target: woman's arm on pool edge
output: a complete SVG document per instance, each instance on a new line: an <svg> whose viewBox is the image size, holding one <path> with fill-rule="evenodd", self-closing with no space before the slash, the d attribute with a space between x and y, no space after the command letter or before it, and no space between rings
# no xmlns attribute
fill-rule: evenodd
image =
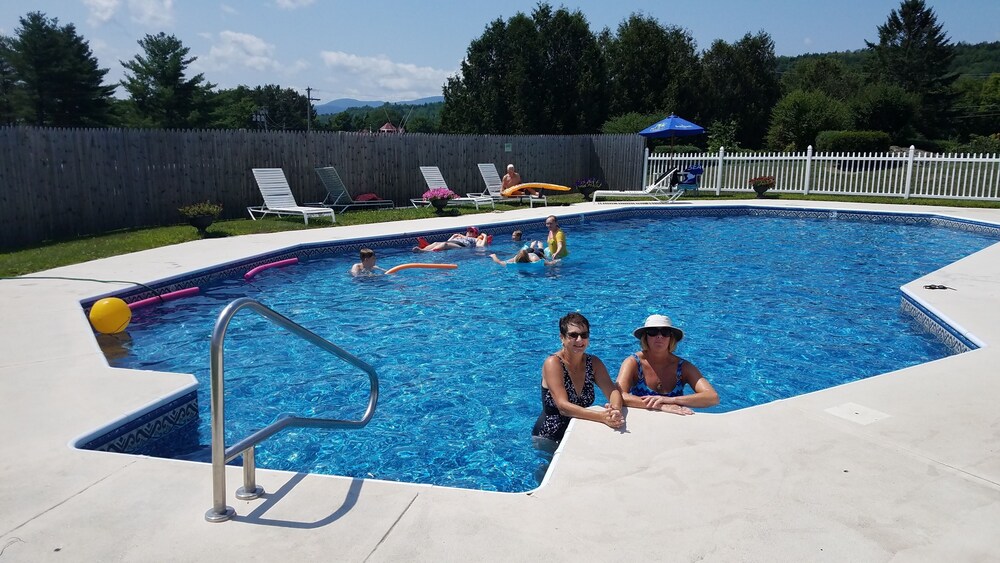
<svg viewBox="0 0 1000 563"><path fill-rule="evenodd" d="M682 368L682 376L687 384L691 387L694 393L690 395L683 395L676 397L667 398L670 403L687 407L700 408L712 407L719 403L719 397L714 388L695 365L689 362L685 362Z"/></svg>
<svg viewBox="0 0 1000 563"><path fill-rule="evenodd" d="M599 422L607 424L607 415L602 411L598 411L576 405L569 401L567 391L564 384L562 366L557 356L552 355L543 362L543 376L544 386L549 390L556 407L563 416Z"/></svg>

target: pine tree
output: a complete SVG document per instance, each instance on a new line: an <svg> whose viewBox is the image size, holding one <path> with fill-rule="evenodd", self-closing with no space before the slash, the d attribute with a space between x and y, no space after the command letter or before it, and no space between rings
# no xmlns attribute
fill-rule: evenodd
<svg viewBox="0 0 1000 563"><path fill-rule="evenodd" d="M206 82L203 75L199 74L189 79L185 79L185 71L197 57L187 57L189 50L174 36L162 32L154 36L148 34L138 42L146 55L136 55L131 61L121 63L128 72L121 84L130 95L130 115L128 120L130 125L144 127L171 128L202 127L210 122L214 85Z"/></svg>
<svg viewBox="0 0 1000 563"><path fill-rule="evenodd" d="M956 50L938 22L933 10L927 7L923 0L903 0L898 10L891 11L885 24L877 27L879 38L878 44L865 41L872 56L868 70L873 77L897 85L921 97L921 130L929 137L940 135L947 131L955 94L950 88L958 76L949 71Z"/></svg>
<svg viewBox="0 0 1000 563"><path fill-rule="evenodd" d="M109 110L115 86L101 84L108 69L100 69L87 41L78 35L72 24L60 27L56 18L48 19L42 12L32 12L19 19L20 25L6 49L8 63L17 79L15 112L20 120L40 126L104 126L110 124Z"/></svg>

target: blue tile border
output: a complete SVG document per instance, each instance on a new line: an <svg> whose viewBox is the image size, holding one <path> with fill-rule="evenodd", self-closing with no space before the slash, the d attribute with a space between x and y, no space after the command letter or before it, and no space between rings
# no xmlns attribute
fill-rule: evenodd
<svg viewBox="0 0 1000 563"><path fill-rule="evenodd" d="M153 408L136 418L109 431L89 439L77 447L82 449L122 453L134 453L149 441L157 439L198 418L199 409L196 390Z"/></svg>
<svg viewBox="0 0 1000 563"><path fill-rule="evenodd" d="M955 354L958 354L978 349L979 345L974 342L947 323L904 292L901 297L901 310L912 317L921 327L932 334Z"/></svg>

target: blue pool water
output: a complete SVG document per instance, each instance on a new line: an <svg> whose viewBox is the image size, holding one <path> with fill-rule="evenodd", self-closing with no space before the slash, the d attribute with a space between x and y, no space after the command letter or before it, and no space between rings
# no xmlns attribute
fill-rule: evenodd
<svg viewBox="0 0 1000 563"><path fill-rule="evenodd" d="M474 249L413 255L411 240L395 248L377 248L382 267L413 261L454 262L458 270L407 270L391 276L353 279L346 274L357 253L324 257L261 273L249 284L241 278L204 288L200 295L136 311L125 344L127 354L108 360L117 367L194 373L200 381L201 421L148 448L151 455L207 460L209 439L209 337L218 311L235 298L249 295L374 365L382 382L377 413L368 427L358 431L293 429L266 441L257 450L260 467L503 491L527 491L537 486L536 474L549 460L530 445L529 432L540 409L540 366L545 357L559 348L557 320L567 312L580 311L592 322L591 352L603 359L614 377L623 358L638 348L630 333L650 313L668 313L687 335L676 352L696 364L721 394L720 405L708 411L730 411L828 387L946 356L949 350L900 311L900 285L996 242L996 237L920 225L742 216L590 220L565 224L572 257L559 267L498 266ZM359 418L368 397L367 376L248 312L232 320L226 341L226 436L230 444L286 413L333 418ZM509 258L515 246L499 235L490 250ZM526 240L545 237L541 223L526 232Z"/></svg>

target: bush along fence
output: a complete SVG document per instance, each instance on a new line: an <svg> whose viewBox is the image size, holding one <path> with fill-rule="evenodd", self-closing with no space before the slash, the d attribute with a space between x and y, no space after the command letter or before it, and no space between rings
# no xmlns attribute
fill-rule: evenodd
<svg viewBox="0 0 1000 563"><path fill-rule="evenodd" d="M14 249L45 241L133 228L183 223L179 207L206 201L222 205L222 220L246 216L246 206L261 205L262 199L251 172L252 168L282 167L299 205L322 201L326 194L314 168L334 165L352 196L370 192L404 206L428 189L419 171L419 165L438 166L451 189L461 195L486 190L477 163L494 163L500 171L513 162L525 180L571 186L581 178L596 177L615 188L626 189L641 184L643 139L637 135L584 135L566 136L516 135L374 135L366 133L278 131L75 129L20 127L0 127L0 249Z"/></svg>
<svg viewBox="0 0 1000 563"><path fill-rule="evenodd" d="M978 200L1000 200L1000 154L935 154L918 151L913 147L885 153L814 153L811 146L803 153L759 153L743 152L727 154L723 148L716 154L693 153L669 155L645 154L644 176L647 185L661 173L678 166L682 170L697 163L705 169L699 189L716 193L753 191L749 179L773 175L775 182L770 191L810 194L847 195L963 199Z"/></svg>

